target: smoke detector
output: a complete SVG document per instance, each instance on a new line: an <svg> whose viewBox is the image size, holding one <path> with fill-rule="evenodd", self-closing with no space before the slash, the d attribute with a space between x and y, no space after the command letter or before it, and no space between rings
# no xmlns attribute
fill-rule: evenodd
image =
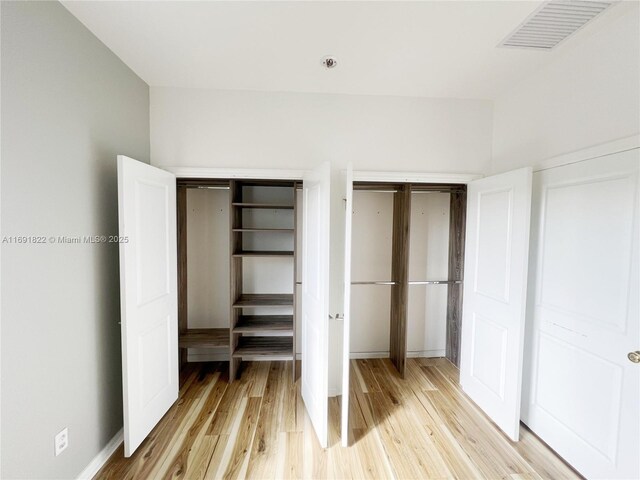
<svg viewBox="0 0 640 480"><path fill-rule="evenodd" d="M327 69L332 69L336 67L337 65L337 58L333 56L329 55L328 56L324 56L321 60L322 65Z"/></svg>
<svg viewBox="0 0 640 480"><path fill-rule="evenodd" d="M530 15L497 46L502 47L543 50L551 50L613 4L615 1L575 0L551 0L544 3Z"/></svg>

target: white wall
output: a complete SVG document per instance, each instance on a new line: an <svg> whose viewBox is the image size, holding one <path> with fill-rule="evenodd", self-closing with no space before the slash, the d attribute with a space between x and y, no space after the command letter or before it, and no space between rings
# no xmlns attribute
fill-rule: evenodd
<svg viewBox="0 0 640 480"><path fill-rule="evenodd" d="M123 154L149 162L149 87L58 2L2 2L1 22L2 168L1 202L2 236L54 236L118 235L116 154ZM1 432L2 478L76 478L122 427L122 398L118 256L118 244L2 244L2 293L2 403ZM69 446L59 457L54 456L54 436L68 426Z"/></svg>
<svg viewBox="0 0 640 480"><path fill-rule="evenodd" d="M612 17L574 45L567 45L563 55L495 100L494 109L493 154L492 171L497 173L521 166L531 165L548 158L637 134L640 130L640 26L638 1L613 6Z"/></svg>
<svg viewBox="0 0 640 480"><path fill-rule="evenodd" d="M163 166L197 166L287 168L308 168L330 159L336 167L343 168L347 161L352 161L356 170L403 170L482 173L488 171L491 157L491 101L310 94L247 92L165 88L155 88L151 89L151 155L153 164Z"/></svg>
<svg viewBox="0 0 640 480"><path fill-rule="evenodd" d="M351 273L353 282L366 281L391 281L393 199L393 194L363 191L353 191L352 237L352 266ZM391 287L386 285L353 285L351 289L351 333L350 351L352 355L366 357L373 353L386 354L389 350L390 306L390 297Z"/></svg>

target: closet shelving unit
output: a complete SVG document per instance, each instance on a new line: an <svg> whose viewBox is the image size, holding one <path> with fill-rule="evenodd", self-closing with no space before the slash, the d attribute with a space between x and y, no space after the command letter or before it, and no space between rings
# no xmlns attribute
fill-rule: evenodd
<svg viewBox="0 0 640 480"><path fill-rule="evenodd" d="M241 361L291 360L294 366L292 370L295 378L295 314L296 308L295 287L296 253L296 182L265 182L230 180L230 221L231 249L230 282L231 286L230 341L230 381L235 380ZM291 293L245 293L243 280L245 259L250 257L277 258L292 262ZM269 210L282 213L291 211L291 225L288 229L280 226L257 226L250 223L251 216L246 213L252 211ZM258 235L267 236L272 234L289 235L291 250L254 249L256 242L251 241L252 236ZM290 190L289 202L258 202L251 193L255 187L266 189ZM283 309L291 311L287 314L281 314ZM260 314L253 313L256 309Z"/></svg>

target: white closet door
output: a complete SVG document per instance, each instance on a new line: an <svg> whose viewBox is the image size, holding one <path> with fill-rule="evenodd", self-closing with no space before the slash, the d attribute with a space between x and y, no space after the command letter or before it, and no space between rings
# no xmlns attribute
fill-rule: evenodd
<svg viewBox="0 0 640 480"><path fill-rule="evenodd" d="M324 449L327 445L328 397L328 362L329 290L329 242L330 212L330 163L325 163L317 168L306 173L303 178L303 222L302 245L302 368L301 385L302 397L321 445Z"/></svg>
<svg viewBox="0 0 640 480"><path fill-rule="evenodd" d="M523 389L523 421L539 436L587 478L640 479L640 363L633 363L627 354L640 350L639 266L640 262L640 198L639 179L640 149L629 151L535 173L531 250L532 254L525 382Z"/></svg>
<svg viewBox="0 0 640 480"><path fill-rule="evenodd" d="M482 410L514 441L518 440L519 432L523 347L526 296L532 173L529 167L471 182L468 186L466 240L460 381L463 389Z"/></svg>
<svg viewBox="0 0 640 480"><path fill-rule="evenodd" d="M341 442L344 447L348 446L349 419L350 369L350 333L351 315L350 311L351 297L351 255L352 233L353 186L353 171L352 166L349 162L345 174L345 203L344 266L343 321L343 353L342 360L343 364L342 377L341 434Z"/></svg>
<svg viewBox="0 0 640 480"><path fill-rule="evenodd" d="M119 234L123 238L120 244L120 270L124 435L125 456L129 458L178 397L177 265L176 224L176 180L175 175L124 156L118 156L118 188Z"/></svg>

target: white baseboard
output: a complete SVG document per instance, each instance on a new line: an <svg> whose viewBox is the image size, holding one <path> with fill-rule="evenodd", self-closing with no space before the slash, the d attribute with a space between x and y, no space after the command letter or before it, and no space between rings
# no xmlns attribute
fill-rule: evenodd
<svg viewBox="0 0 640 480"><path fill-rule="evenodd" d="M374 352L350 352L350 358L353 359L387 358L391 357L389 351L376 351ZM414 358L421 357L428 358L441 357L445 356L445 350L425 350L421 351L407 351L407 358Z"/></svg>
<svg viewBox="0 0 640 480"><path fill-rule="evenodd" d="M360 359L381 358L389 358L391 352L387 351L373 351L369 352L350 352L350 359Z"/></svg>
<svg viewBox="0 0 640 480"><path fill-rule="evenodd" d="M123 429L120 429L112 439L108 443L92 460L79 475L76 479L80 480L91 480L105 464L123 441Z"/></svg>
<svg viewBox="0 0 640 480"><path fill-rule="evenodd" d="M443 349L436 350L411 351L407 351L407 358L417 358L419 357L424 358L433 358L442 357L446 356L446 351Z"/></svg>

